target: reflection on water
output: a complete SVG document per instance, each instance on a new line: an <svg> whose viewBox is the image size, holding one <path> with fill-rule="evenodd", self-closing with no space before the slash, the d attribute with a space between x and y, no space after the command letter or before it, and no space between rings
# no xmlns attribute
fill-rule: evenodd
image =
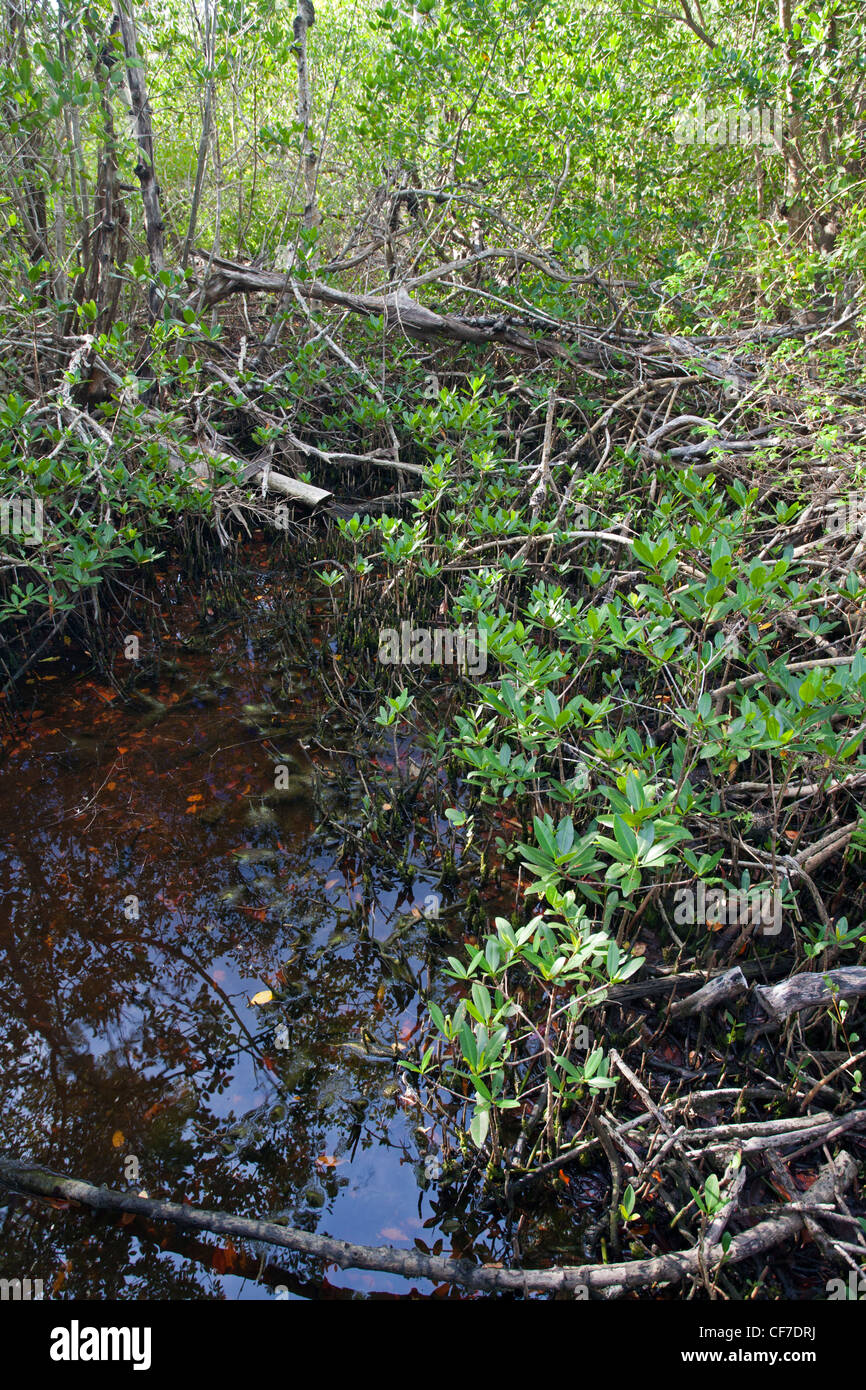
<svg viewBox="0 0 866 1390"><path fill-rule="evenodd" d="M249 601L235 613L205 615L166 584L162 603L170 633L149 675L143 640L135 701L125 701L109 686L44 662L27 691L38 707L5 745L0 777L0 1104L3 1151L89 1180L247 1215L270 1217L358 1242L411 1246L416 1238L462 1255L472 1239L451 1217L435 1149L392 1056L415 1031L424 1011L412 980L429 975L431 946L421 908L436 879L435 868L407 888L381 871L360 884L342 838L328 830L328 810L350 821L355 809L315 741L319 704L310 654L286 646L286 582L262 561L249 576ZM120 1220L15 1200L0 1209L0 1273L41 1278L56 1297L341 1297L340 1290L407 1294L408 1282L349 1270L329 1282L322 1268L275 1249L252 1252L126 1217ZM496 1224L474 1229L479 1257L495 1253L500 1235Z"/></svg>

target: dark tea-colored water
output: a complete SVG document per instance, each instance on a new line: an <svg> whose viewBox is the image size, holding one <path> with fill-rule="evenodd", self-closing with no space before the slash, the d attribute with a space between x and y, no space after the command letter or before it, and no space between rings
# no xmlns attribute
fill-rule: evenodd
<svg viewBox="0 0 866 1390"><path fill-rule="evenodd" d="M305 603L263 553L252 552L239 605L211 604L167 572L159 598L166 635L155 652L119 633L115 675L126 688L71 670L63 658L40 663L24 690L33 712L4 740L0 782L0 1148L85 1180L244 1215L272 1218L360 1243L423 1246L494 1259L501 1246L500 1222L489 1213L468 1225L454 1214L458 1194L442 1182L437 1148L398 1059L425 1016L417 985L436 967L425 916L440 870L422 864L411 888L374 868L364 884L340 826L358 824L363 787L347 791L340 733L321 725L326 709L313 668L322 630L310 609L313 636L293 649L285 634L287 606ZM39 1278L53 1297L161 1299L374 1296L431 1294L432 1288L383 1275L333 1271L276 1250L239 1250L219 1237L195 1237L147 1222L15 1199L1 1210L0 1267L6 1276Z"/></svg>

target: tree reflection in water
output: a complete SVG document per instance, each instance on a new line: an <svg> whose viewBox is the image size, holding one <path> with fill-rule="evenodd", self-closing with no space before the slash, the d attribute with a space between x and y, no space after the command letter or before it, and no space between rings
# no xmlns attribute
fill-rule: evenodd
<svg viewBox="0 0 866 1390"><path fill-rule="evenodd" d="M411 1115L398 1104L395 1068L355 1049L363 1028L389 1046L420 1017L420 999L404 978L397 979L359 918L384 938L413 897L382 877L363 898L338 842L316 829L313 793L268 805L276 757L306 760L299 738L317 712L310 671L273 674L281 650L272 579L257 576L257 602L204 635L190 605L163 597L178 636L133 705L96 682L49 667L29 686L40 708L7 745L0 801L0 1111L4 1151L92 1181L244 1214L276 1217L356 1241L410 1243L434 1212ZM188 1299L243 1295L337 1296L318 1269L280 1251L256 1255L133 1220L69 1213L13 1198L3 1209L0 1261L4 1274L40 1276L59 1297ZM422 927L401 939L404 960L419 970L428 951ZM406 1292L399 1280L359 1275L355 1287ZM252 1007L250 996L270 986L275 1002ZM419 902L433 885L433 876L413 887Z"/></svg>

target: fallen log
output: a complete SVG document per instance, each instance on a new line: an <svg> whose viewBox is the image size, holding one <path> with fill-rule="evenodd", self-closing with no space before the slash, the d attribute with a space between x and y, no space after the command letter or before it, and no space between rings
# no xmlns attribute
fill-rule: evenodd
<svg viewBox="0 0 866 1390"><path fill-rule="evenodd" d="M362 1268L488 1291L543 1292L631 1288L678 1281L724 1263L730 1265L762 1253L799 1232L808 1218L803 1209L832 1204L853 1183L857 1165L845 1150L823 1168L816 1182L802 1195L796 1211L784 1212L733 1238L726 1253L718 1242L683 1252L607 1265L575 1266L549 1270L515 1270L426 1255L414 1250L362 1246L266 1221L238 1217L179 1203L160 1201L102 1187L15 1160L0 1158L0 1183L14 1191L38 1197L62 1198L103 1211L129 1212L188 1228L281 1246L344 1268Z"/></svg>
<svg viewBox="0 0 866 1390"><path fill-rule="evenodd" d="M691 985L702 986L719 977L713 975L708 978L707 973L702 971L690 971L656 976L612 987L599 1004L599 1009L608 1005L645 997L651 998L661 994L674 993L678 990ZM784 973L795 965L794 957L786 954L768 959L744 962L740 968L747 980L752 976L762 975L765 979L768 973Z"/></svg>
<svg viewBox="0 0 866 1390"><path fill-rule="evenodd" d="M333 493L271 469L265 474L261 472L255 476L264 481L266 491L274 492L298 502L313 509L333 499Z"/></svg>
<svg viewBox="0 0 866 1390"><path fill-rule="evenodd" d="M831 1003L837 999L851 999L866 994L866 967L845 967L821 973L800 974L772 986L757 986L754 992L766 1014L773 1022L781 1022L792 1013L808 1008Z"/></svg>
<svg viewBox="0 0 866 1390"><path fill-rule="evenodd" d="M796 1141L802 1133L818 1127L831 1126L837 1121L827 1111L820 1111L812 1115L772 1120L744 1121L714 1125L706 1129L692 1131L686 1137L687 1146L700 1149L696 1140L704 1149L708 1143L722 1140L735 1142L739 1145L754 1137L793 1137ZM855 1112L863 1116L866 1112Z"/></svg>

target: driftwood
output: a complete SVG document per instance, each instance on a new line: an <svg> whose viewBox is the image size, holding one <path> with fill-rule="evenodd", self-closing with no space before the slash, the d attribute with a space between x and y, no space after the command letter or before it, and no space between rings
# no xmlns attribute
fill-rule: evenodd
<svg viewBox="0 0 866 1390"><path fill-rule="evenodd" d="M701 1011L717 1007L739 997L748 991L749 986L741 967L734 968L712 979L700 989L686 998L675 1002L671 1007L670 1013L673 1018L685 1017Z"/></svg>
<svg viewBox="0 0 866 1390"><path fill-rule="evenodd" d="M422 341L448 340L465 343L499 344L533 356L609 366L612 357L618 355L640 363L643 369L673 370L687 376L685 364L699 362L703 376L734 383L745 391L754 375L730 359L723 360L704 348L714 340L656 334L647 339L615 325L603 330L583 323L556 319L546 314L517 305L506 312L479 318L437 313L413 299L408 291L438 280L450 270L466 269L493 258L529 263L556 281L566 278L539 258L513 248L495 248L435 269L383 294L359 294L341 290L320 280L298 280L289 272L267 270L236 262L199 247L198 253L209 269L203 283L191 296L189 302L213 305L236 293L278 294L280 305L287 303L289 291L306 300L367 316L381 316L386 324ZM600 283L594 275L572 278L572 283ZM743 441L724 441L738 447Z"/></svg>
<svg viewBox="0 0 866 1390"><path fill-rule="evenodd" d="M837 999L851 999L866 994L866 967L845 967L821 973L800 974L773 986L759 986L755 988L755 994L771 1020L781 1022L792 1013L808 1008L831 1003Z"/></svg>
<svg viewBox="0 0 866 1390"><path fill-rule="evenodd" d="M809 1218L805 1211L835 1205L840 1194L850 1187L856 1174L855 1162L844 1150L835 1160L825 1165L815 1183L803 1194L796 1210L784 1211L733 1238L726 1253L718 1242L724 1222L714 1221L708 1241L685 1252L607 1265L575 1266L549 1270L511 1270L384 1247L361 1246L266 1221L243 1218L178 1203L160 1201L102 1187L13 1160L0 1159L0 1183L13 1190L38 1197L61 1198L103 1211L127 1212L189 1228L276 1245L346 1268L363 1268L489 1291L540 1292L621 1289L673 1282L758 1255L799 1233Z"/></svg>
<svg viewBox="0 0 866 1390"><path fill-rule="evenodd" d="M266 485L266 491L275 492L312 508L322 505L333 497L332 493L271 469L265 476L264 472L257 475Z"/></svg>
<svg viewBox="0 0 866 1390"><path fill-rule="evenodd" d="M332 499L334 493L291 477L270 467L269 456L264 461L260 458L248 463L224 447L219 449L199 444L194 446L197 458L193 466L201 476L207 476L215 465L222 462L231 466L241 466L244 480L261 485L264 495L270 492L286 497L311 509L321 506ZM190 463L169 447L169 464L173 470L178 471L189 467Z"/></svg>
<svg viewBox="0 0 866 1390"><path fill-rule="evenodd" d="M806 1130L834 1123L833 1117L824 1110L809 1116L760 1121L747 1121L715 1125L706 1129L694 1131L686 1137L692 1148L698 1139L702 1146L711 1141L727 1140L741 1142L757 1137L772 1137L787 1136L796 1140ZM866 1112L855 1112L864 1116Z"/></svg>

